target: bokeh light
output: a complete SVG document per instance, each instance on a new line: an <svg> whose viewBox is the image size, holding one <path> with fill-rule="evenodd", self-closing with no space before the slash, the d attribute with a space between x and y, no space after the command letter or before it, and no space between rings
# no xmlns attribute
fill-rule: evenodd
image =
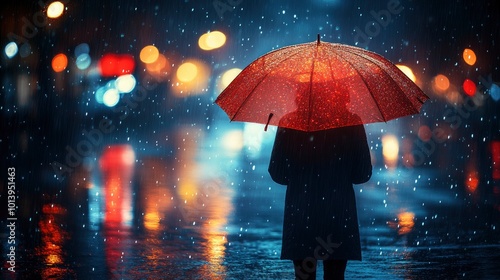
<svg viewBox="0 0 500 280"><path fill-rule="evenodd" d="M195 59L189 59L179 66L172 82L172 87L173 93L177 96L183 97L189 95L200 94L205 93L209 90L207 88L210 75L210 68L202 61Z"/></svg>
<svg viewBox="0 0 500 280"><path fill-rule="evenodd" d="M151 75L160 80L164 78L168 75L169 75L171 71L171 67L168 60L165 55L161 54L159 54L158 58L155 62L147 64L146 65L146 69Z"/></svg>
<svg viewBox="0 0 500 280"><path fill-rule="evenodd" d="M95 92L95 99L99 104L103 104L103 99L104 93L105 93L107 89L104 87L99 87Z"/></svg>
<svg viewBox="0 0 500 280"><path fill-rule="evenodd" d="M476 170L473 168L470 169L472 170L469 170L464 182L466 187L466 189L469 193L473 193L477 190L479 183L479 178L477 170Z"/></svg>
<svg viewBox="0 0 500 280"><path fill-rule="evenodd" d="M466 48L463 52L463 58L466 63L471 66L475 64L476 60L476 55L472 49Z"/></svg>
<svg viewBox="0 0 500 280"><path fill-rule="evenodd" d="M89 54L90 50L90 48L88 44L86 43L81 43L75 47L74 53L76 57L77 57L83 54Z"/></svg>
<svg viewBox="0 0 500 280"><path fill-rule="evenodd" d="M202 94L208 92L208 83L210 76L210 69L206 63L200 60L196 59L189 59L180 65L176 72L176 75L174 75L172 83L172 88L173 92L176 96L180 96L184 97L189 95Z"/></svg>
<svg viewBox="0 0 500 280"><path fill-rule="evenodd" d="M4 51L7 57L10 58L14 57L17 53L18 51L18 47L16 43L14 42L10 42L5 46Z"/></svg>
<svg viewBox="0 0 500 280"><path fill-rule="evenodd" d="M258 158L260 155L264 138L264 125L255 123L245 123L243 131L243 142L245 150L246 155L250 158Z"/></svg>
<svg viewBox="0 0 500 280"><path fill-rule="evenodd" d="M198 73L198 68L195 64L190 62L186 62L179 66L179 67L176 73L177 73L177 78L182 82L189 82L195 79Z"/></svg>
<svg viewBox="0 0 500 280"><path fill-rule="evenodd" d="M462 87L463 87L464 92L469 96L473 96L475 93L477 88L475 83L471 80L470 79L466 79L463 83Z"/></svg>
<svg viewBox="0 0 500 280"><path fill-rule="evenodd" d="M232 68L223 73L221 80L221 88L223 89L227 87L242 70L238 68Z"/></svg>
<svg viewBox="0 0 500 280"><path fill-rule="evenodd" d="M158 59L159 55L159 51L156 47L152 45L148 45L143 48L142 49L139 56L141 61L144 63L148 64L153 63Z"/></svg>
<svg viewBox="0 0 500 280"><path fill-rule="evenodd" d="M228 132L223 136L222 140L222 144L224 148L224 150L231 154L235 154L240 152L244 146L244 136L242 131L240 130L233 130Z"/></svg>
<svg viewBox="0 0 500 280"><path fill-rule="evenodd" d="M67 56L64 54L60 53L55 56L54 57L52 60L52 67L53 71L57 72L61 72L65 70L67 66L68 62Z"/></svg>
<svg viewBox="0 0 500 280"><path fill-rule="evenodd" d="M95 94L95 98L98 103L103 104L104 102L104 94L110 89L116 89L115 85L116 81L114 79L107 82L106 85L100 87L96 90Z"/></svg>
<svg viewBox="0 0 500 280"><path fill-rule="evenodd" d="M49 5L47 9L47 17L50 18L57 18L61 16L64 10L64 5L62 2L58 1L55 1L50 4Z"/></svg>
<svg viewBox="0 0 500 280"><path fill-rule="evenodd" d="M449 89L450 85L449 79L444 75L443 74L439 74L435 76L432 82L433 89L438 92L443 92Z"/></svg>
<svg viewBox="0 0 500 280"><path fill-rule="evenodd" d="M489 92L491 96L494 101L499 101L500 99L500 87L496 84L492 84L489 90Z"/></svg>
<svg viewBox="0 0 500 280"><path fill-rule="evenodd" d="M382 137L381 142L382 140L382 151L385 165L389 168L395 168L397 164L399 152L399 144L398 140L395 135L389 134L387 134Z"/></svg>
<svg viewBox="0 0 500 280"><path fill-rule="evenodd" d="M119 102L120 98L120 96L118 90L114 88L107 89L103 96L103 104L109 107L113 107Z"/></svg>
<svg viewBox="0 0 500 280"><path fill-rule="evenodd" d="M130 74L126 74L118 77L115 82L115 86L117 90L121 93L129 93L135 88L136 84L136 80L134 76Z"/></svg>
<svg viewBox="0 0 500 280"><path fill-rule="evenodd" d="M225 34L219 31L215 31L207 33L206 33L199 37L198 43L199 47L203 50L211 50L216 49L221 47L225 44L226 40L226 38Z"/></svg>
<svg viewBox="0 0 500 280"><path fill-rule="evenodd" d="M98 67L102 76L107 77L119 76L125 74L129 74L133 72L135 67L135 62L134 58L130 55L123 55L109 54L109 53L102 56L98 63Z"/></svg>
<svg viewBox="0 0 500 280"><path fill-rule="evenodd" d="M416 82L416 77L413 72L412 69L407 66L398 64L396 66L409 78L414 82Z"/></svg>
<svg viewBox="0 0 500 280"><path fill-rule="evenodd" d="M78 55L75 62L78 69L83 70L87 69L90 65L91 63L91 59L89 55L85 53L81 53L83 54Z"/></svg>

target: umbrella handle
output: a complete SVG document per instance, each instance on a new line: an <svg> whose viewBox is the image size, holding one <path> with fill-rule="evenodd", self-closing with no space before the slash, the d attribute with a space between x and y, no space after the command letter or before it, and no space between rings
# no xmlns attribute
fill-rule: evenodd
<svg viewBox="0 0 500 280"><path fill-rule="evenodd" d="M274 114L272 113L270 113L266 124L264 130L265 131L267 131L268 126L270 121Z"/></svg>

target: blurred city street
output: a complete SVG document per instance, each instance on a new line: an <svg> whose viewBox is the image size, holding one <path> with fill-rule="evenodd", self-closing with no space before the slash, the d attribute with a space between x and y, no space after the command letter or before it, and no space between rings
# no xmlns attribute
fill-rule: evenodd
<svg viewBox="0 0 500 280"><path fill-rule="evenodd" d="M288 45L315 41L318 33L324 41L358 46L383 55L397 66L430 97L419 114L383 123L365 124L374 172L369 182L355 186L363 261L349 261L345 279L500 279L500 53L498 47L500 24L499 4L493 1L409 1L384 0L367 2L334 0L282 1L217 0L200 3L193 1L63 1L17 1L6 4L0 13L2 36L1 40L0 147L0 229L0 279L294 279L292 262L280 259L285 193L286 187L272 182L267 169L277 127L231 121L214 101L224 88L252 61L263 54ZM320 262L318 280L323 277Z"/></svg>

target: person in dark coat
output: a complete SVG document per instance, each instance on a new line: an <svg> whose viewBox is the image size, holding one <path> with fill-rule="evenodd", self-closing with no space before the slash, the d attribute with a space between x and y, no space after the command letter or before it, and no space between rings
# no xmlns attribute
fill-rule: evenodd
<svg viewBox="0 0 500 280"><path fill-rule="evenodd" d="M372 165L365 131L363 125L349 126L311 132L306 132L282 127L278 128L270 160L269 171L271 178L277 183L287 186L285 202L281 258L293 261L296 279L315 279L317 260L324 260L324 279L343 279L347 260L361 260L361 250L355 196L353 185L367 182L372 175ZM362 119L346 110L345 115L360 124ZM282 121L286 125L286 117Z"/></svg>

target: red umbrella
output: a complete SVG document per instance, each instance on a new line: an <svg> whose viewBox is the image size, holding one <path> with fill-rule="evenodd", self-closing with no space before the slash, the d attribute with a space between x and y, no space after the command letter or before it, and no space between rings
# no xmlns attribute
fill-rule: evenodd
<svg viewBox="0 0 500 280"><path fill-rule="evenodd" d="M321 42L318 34L318 40L314 42L288 46L268 53L258 58L244 69L227 87L215 101L227 114L232 121L239 121L266 124L266 130L268 124L305 131L315 131L338 127L386 121L400 117L419 113L424 102L430 98L392 63L378 54L356 47L340 44Z"/></svg>

